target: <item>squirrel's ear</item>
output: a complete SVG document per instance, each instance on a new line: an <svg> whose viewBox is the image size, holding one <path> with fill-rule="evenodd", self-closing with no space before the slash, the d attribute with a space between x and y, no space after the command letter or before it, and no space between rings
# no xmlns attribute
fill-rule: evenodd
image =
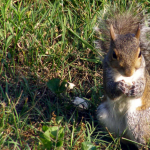
<svg viewBox="0 0 150 150"><path fill-rule="evenodd" d="M111 23L110 27L110 31L111 39L114 41L116 39L116 35L114 31L113 25Z"/></svg>
<svg viewBox="0 0 150 150"><path fill-rule="evenodd" d="M138 28L135 36L139 41L140 35L140 25L138 25Z"/></svg>

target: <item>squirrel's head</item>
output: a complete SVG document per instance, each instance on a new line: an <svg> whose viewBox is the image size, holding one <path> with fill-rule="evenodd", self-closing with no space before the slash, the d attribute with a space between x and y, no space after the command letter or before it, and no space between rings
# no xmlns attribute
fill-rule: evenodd
<svg viewBox="0 0 150 150"><path fill-rule="evenodd" d="M136 34L131 34L131 33L124 35L119 35L115 34L113 26L111 24L110 29L110 34L111 38L110 49L108 53L108 61L110 66L118 71L124 76L128 77L132 76L137 69L141 66L142 57L139 45L140 29L140 27L138 27Z"/></svg>

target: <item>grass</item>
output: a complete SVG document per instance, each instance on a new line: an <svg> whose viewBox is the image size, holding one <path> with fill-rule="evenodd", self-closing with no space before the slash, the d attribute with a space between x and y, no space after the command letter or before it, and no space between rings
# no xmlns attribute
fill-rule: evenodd
<svg viewBox="0 0 150 150"><path fill-rule="evenodd" d="M124 8L128 3L126 0L122 1L116 1L76 0L78 1L60 0L57 1L53 0L18 0L14 1L10 0L2 0L0 4L0 80L0 100L0 149L12 149L16 150L25 149L29 150L32 149L64 149L73 150L81 149L85 150L90 149L121 149L120 142L120 138L114 139L109 132L106 132L101 129L96 120L95 111L102 99L103 94L102 75L102 67L101 62L98 56L98 52L95 48L94 41L99 38L95 33L93 29L97 23L99 16L102 16L104 10L108 8L111 4L115 5L117 4ZM76 96L85 98L90 104L89 110L80 109L72 104L72 101ZM64 86L69 82L76 84L74 89L70 90ZM149 1L139 1L142 7L149 7Z"/></svg>

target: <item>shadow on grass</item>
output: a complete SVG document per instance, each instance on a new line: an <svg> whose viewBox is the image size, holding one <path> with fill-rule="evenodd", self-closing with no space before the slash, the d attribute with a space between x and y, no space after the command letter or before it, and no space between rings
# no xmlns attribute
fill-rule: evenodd
<svg viewBox="0 0 150 150"><path fill-rule="evenodd" d="M61 125L64 129L64 139L63 148L68 149L81 149L82 143L87 141L93 144L98 149L120 149L124 150L131 149L137 149L132 145L120 144L120 138L114 142L109 135L108 132L104 131L98 124L96 117L96 109L101 101L102 93L102 89L101 85L94 86L93 82L89 83L89 80L84 80L81 85L71 90L65 89L57 93L47 87L47 82L43 81L32 73L29 68L27 76L18 70L15 75L12 73L5 72L1 74L0 94L1 100L1 125L3 132L2 137L0 141L1 145L1 149L11 148L15 148L15 143L17 143L19 149L26 148L27 146L31 148L40 149L39 143L41 143L40 136L43 131L43 126L58 126L56 121L58 116L62 117ZM76 106L72 103L73 99L78 96L87 98L89 100L90 104L88 109L82 109Z"/></svg>

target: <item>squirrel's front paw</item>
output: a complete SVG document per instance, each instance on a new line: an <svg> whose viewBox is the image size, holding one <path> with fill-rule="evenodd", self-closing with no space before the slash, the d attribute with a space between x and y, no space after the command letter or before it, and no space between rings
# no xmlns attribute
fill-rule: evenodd
<svg viewBox="0 0 150 150"><path fill-rule="evenodd" d="M124 80L122 80L118 82L117 88L120 90L121 90L122 93L126 95L129 93L129 88L130 88L128 84L126 84Z"/></svg>
<svg viewBox="0 0 150 150"><path fill-rule="evenodd" d="M133 84L129 91L128 92L127 96L128 95L129 96L133 96L138 97L142 96L144 89L144 83L142 82L133 82Z"/></svg>

